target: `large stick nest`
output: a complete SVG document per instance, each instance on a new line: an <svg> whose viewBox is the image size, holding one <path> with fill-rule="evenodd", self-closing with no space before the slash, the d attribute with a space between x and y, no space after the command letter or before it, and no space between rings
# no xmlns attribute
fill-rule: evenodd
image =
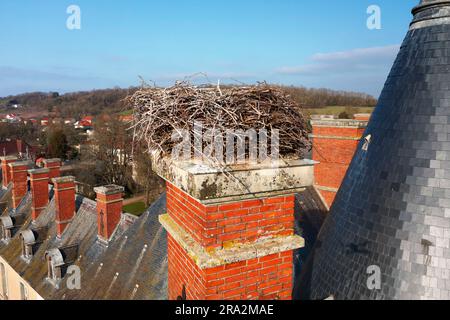
<svg viewBox="0 0 450 320"><path fill-rule="evenodd" d="M312 147L308 137L307 123L299 105L279 88L264 83L247 87L198 87L186 82L177 82L172 88L142 88L126 99L127 103L134 108L134 138L147 144L149 150L158 150L166 155L170 154L177 142L172 141L173 130L189 130L192 137L194 121L202 122L205 129L232 130L267 129L269 136L269 147L271 130L279 129L279 153L281 158L286 159L298 158L303 159Z"/></svg>

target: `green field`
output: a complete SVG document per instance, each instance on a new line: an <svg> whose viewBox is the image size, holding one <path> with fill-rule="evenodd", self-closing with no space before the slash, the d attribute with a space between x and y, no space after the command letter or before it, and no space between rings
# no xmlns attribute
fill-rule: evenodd
<svg viewBox="0 0 450 320"><path fill-rule="evenodd" d="M124 206L123 209L124 212L132 214L138 216L142 215L146 210L147 208L144 202L137 202L135 203L129 204Z"/></svg>
<svg viewBox="0 0 450 320"><path fill-rule="evenodd" d="M126 116L133 115L133 111L135 110L131 109L130 110L126 110L124 111L119 113L119 116Z"/></svg>
<svg viewBox="0 0 450 320"><path fill-rule="evenodd" d="M363 113L372 113L374 109L373 107L356 107L334 106L328 106L330 107L316 108L304 108L305 113L309 115L315 115L319 114L324 115L338 115L343 112L345 111L348 113L354 114Z"/></svg>

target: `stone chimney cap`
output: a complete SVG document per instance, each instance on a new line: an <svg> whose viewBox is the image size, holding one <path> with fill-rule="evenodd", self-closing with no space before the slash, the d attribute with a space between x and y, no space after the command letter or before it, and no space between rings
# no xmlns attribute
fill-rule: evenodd
<svg viewBox="0 0 450 320"><path fill-rule="evenodd" d="M15 156L1 156L0 159L2 161L15 161L19 159Z"/></svg>
<svg viewBox="0 0 450 320"><path fill-rule="evenodd" d="M46 163L52 163L59 162L60 164L61 160L60 158L55 158L51 159L44 159L43 162Z"/></svg>
<svg viewBox="0 0 450 320"><path fill-rule="evenodd" d="M15 167L28 166L26 167L31 166L32 163L29 161L20 161L22 162L17 162L9 163L8 165L11 167Z"/></svg>
<svg viewBox="0 0 450 320"><path fill-rule="evenodd" d="M46 168L42 168L40 169L32 169L27 172L30 174L40 174L49 173L50 171L50 170Z"/></svg>
<svg viewBox="0 0 450 320"><path fill-rule="evenodd" d="M114 194L123 193L124 191L124 187L115 185L106 185L108 186L103 186L94 188L94 191L97 193L105 195L110 195Z"/></svg>
<svg viewBox="0 0 450 320"><path fill-rule="evenodd" d="M75 182L75 177L71 176L67 176L63 177L53 178L52 181L54 183L60 183L58 184L64 183Z"/></svg>
<svg viewBox="0 0 450 320"><path fill-rule="evenodd" d="M327 115L323 114L325 115L311 115L311 119L314 120L332 120L337 119L337 116L335 115Z"/></svg>

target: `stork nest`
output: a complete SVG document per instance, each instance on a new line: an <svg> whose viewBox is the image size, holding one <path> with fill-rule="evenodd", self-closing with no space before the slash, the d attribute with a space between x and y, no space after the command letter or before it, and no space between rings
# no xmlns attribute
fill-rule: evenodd
<svg viewBox="0 0 450 320"><path fill-rule="evenodd" d="M270 136L273 129L279 129L279 154L281 159L303 159L312 147L308 135L307 121L301 111L301 107L279 88L263 83L254 86L242 87L201 87L195 86L188 82L177 82L172 88L142 88L125 100L134 110L134 139L147 144L149 150L158 150L164 155L170 154L177 143L173 141L172 136L174 130L188 130L193 138L194 122L201 122L205 129L218 129L225 134L226 130L254 130L267 129L270 144Z"/></svg>

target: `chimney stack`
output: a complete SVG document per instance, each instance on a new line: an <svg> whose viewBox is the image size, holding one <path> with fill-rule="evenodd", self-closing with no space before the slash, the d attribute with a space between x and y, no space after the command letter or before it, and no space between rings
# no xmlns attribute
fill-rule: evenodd
<svg viewBox="0 0 450 320"><path fill-rule="evenodd" d="M2 186L6 188L11 181L11 173L10 169L9 164L17 161L18 159L17 157L13 156L3 156L5 157L0 157L2 170Z"/></svg>
<svg viewBox="0 0 450 320"><path fill-rule="evenodd" d="M294 194L313 184L313 161L305 160L281 162L275 166L262 164L243 166L229 166L226 175L222 169L205 165L197 166L193 162L173 163L168 159L154 160L153 167L156 172L167 181L167 214L160 216L160 221L166 230L168 237L168 291L170 301L184 296L189 300L281 299L289 301L292 297L294 274L294 250L304 246L304 239L294 234ZM234 176L237 180L229 179L228 174Z"/></svg>
<svg viewBox="0 0 450 320"><path fill-rule="evenodd" d="M53 178L52 181L54 185L55 192L56 212L56 217L57 233L58 237L61 237L65 229L72 220L74 216L75 212L75 178L71 176L66 176L68 177Z"/></svg>
<svg viewBox="0 0 450 320"><path fill-rule="evenodd" d="M48 191L49 175L50 169L36 169L34 170L29 170L30 180L31 184L32 200L32 220L35 221L39 216L42 211L47 207L48 203L48 197L49 199Z"/></svg>
<svg viewBox="0 0 450 320"><path fill-rule="evenodd" d="M328 207L331 207L353 157L355 153L360 140L362 137L367 126L368 120L334 119L328 116L325 115L321 116L315 116L311 122L313 147L312 156L313 160L320 162L315 168L315 185L327 203Z"/></svg>
<svg viewBox="0 0 450 320"><path fill-rule="evenodd" d="M44 167L50 170L49 177L50 180L54 178L60 177L61 159L57 158L53 159L43 159Z"/></svg>
<svg viewBox="0 0 450 320"><path fill-rule="evenodd" d="M116 185L109 185L96 188L94 190L97 194L98 231L98 235L101 240L105 241L109 241L115 230L120 221L122 212L123 204L123 196L124 188Z"/></svg>
<svg viewBox="0 0 450 320"><path fill-rule="evenodd" d="M11 181L13 185L12 190L12 195L13 209L17 209L23 199L27 193L28 189L28 174L27 176L29 165L30 167L30 162L19 162L9 163L9 167L11 174Z"/></svg>

